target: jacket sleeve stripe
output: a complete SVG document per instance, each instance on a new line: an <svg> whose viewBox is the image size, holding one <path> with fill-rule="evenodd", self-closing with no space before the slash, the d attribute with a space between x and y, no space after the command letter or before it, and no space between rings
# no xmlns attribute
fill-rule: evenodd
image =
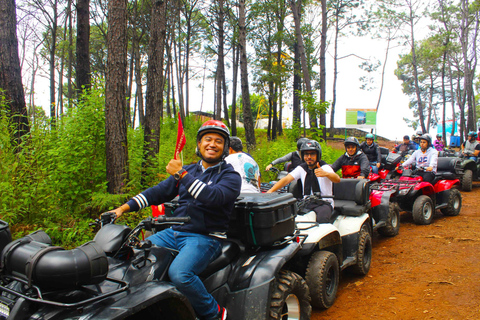
<svg viewBox="0 0 480 320"><path fill-rule="evenodd" d="M193 198L197 198L198 196L206 185L203 183L202 183L199 189L197 189L199 190L195 192L194 190L194 193L192 195L195 197Z"/></svg>
<svg viewBox="0 0 480 320"><path fill-rule="evenodd" d="M201 182L198 179L194 181L188 190L189 193L193 194L194 191L195 193L195 191L199 186Z"/></svg>
<svg viewBox="0 0 480 320"><path fill-rule="evenodd" d="M144 195L143 194L139 194L133 198L137 203L141 209L142 209L148 206L148 202Z"/></svg>

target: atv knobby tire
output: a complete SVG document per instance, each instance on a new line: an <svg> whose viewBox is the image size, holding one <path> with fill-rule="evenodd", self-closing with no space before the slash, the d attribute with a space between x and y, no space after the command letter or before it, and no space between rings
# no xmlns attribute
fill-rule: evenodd
<svg viewBox="0 0 480 320"><path fill-rule="evenodd" d="M275 281L270 301L270 306L269 319L282 320L293 319L306 320L310 319L312 308L310 304L310 298L309 289L304 279L296 273L286 270L281 270Z"/></svg>
<svg viewBox="0 0 480 320"><path fill-rule="evenodd" d="M432 222L434 214L435 209L432 202L431 198L425 195L420 195L415 201L413 207L412 214L414 222L418 225L428 225Z"/></svg>
<svg viewBox="0 0 480 320"><path fill-rule="evenodd" d="M366 275L369 271L371 265L372 253L372 237L367 224L363 224L361 228L359 235L359 244L357 252L357 259L356 264L351 267L350 270L352 273L360 275Z"/></svg>
<svg viewBox="0 0 480 320"><path fill-rule="evenodd" d="M472 170L466 169L464 172L464 174L461 180L461 189L464 191L470 191L472 190L472 186L473 174Z"/></svg>
<svg viewBox="0 0 480 320"><path fill-rule="evenodd" d="M462 204L462 197L460 192L456 189L451 189L447 200L447 207L441 209L442 214L446 216L457 216L460 212Z"/></svg>
<svg viewBox="0 0 480 320"><path fill-rule="evenodd" d="M338 291L340 270L338 259L334 253L327 251L318 251L313 253L309 261L306 271L305 279L310 291L311 300L314 307L322 309L326 309L332 306L335 301L337 292Z"/></svg>
<svg viewBox="0 0 480 320"><path fill-rule="evenodd" d="M399 234L400 224L400 209L397 203L390 203L389 206L388 219L387 217L386 225L380 228L378 228L378 233L383 236L387 237L391 237L395 236Z"/></svg>

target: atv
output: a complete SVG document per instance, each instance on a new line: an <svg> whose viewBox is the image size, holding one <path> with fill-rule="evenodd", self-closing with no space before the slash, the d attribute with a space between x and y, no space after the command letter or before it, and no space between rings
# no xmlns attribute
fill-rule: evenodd
<svg viewBox="0 0 480 320"><path fill-rule="evenodd" d="M196 319L195 313L187 299L168 279L168 269L176 254L174 250L152 245L148 240L141 240L141 234L145 231L157 232L172 225L186 222L188 218L161 216L155 219L148 218L132 229L128 226L116 224L112 214L106 213L98 223L102 226L92 241L72 250L65 250L51 245L51 240L45 232L39 231L9 243L6 228L0 229L0 239L8 239L0 243L5 246L0 257L2 267L0 274L0 316L10 319L174 319ZM243 235L238 238L232 237L222 240L222 253L199 275L207 289L219 303L229 309L229 319L309 319L311 311L309 292L305 280L291 269L291 260L301 248L294 231L295 199L288 194L280 195L263 195L266 201L263 206L247 196L241 197L233 215L237 218L232 233ZM282 214L283 221L276 221L271 215ZM278 203L278 197L283 197L274 209L268 202ZM265 217L270 218L270 224L265 228ZM249 239L243 237L247 231L252 233ZM257 245L251 244L251 238L255 239Z"/></svg>
<svg viewBox="0 0 480 320"><path fill-rule="evenodd" d="M334 184L334 197L335 206L330 223L317 223L315 212L304 208L310 208L309 204L313 202L321 203L324 199L318 194L308 196L298 202L299 211L295 220L301 241L301 248L293 259L293 270L299 274L304 276L310 291L312 305L317 308L326 309L333 305L338 290L340 271L346 269L355 274L366 275L370 270L372 255L372 222L368 212L370 205L369 198L368 180L342 179L340 183ZM289 189L296 193L298 189L292 181Z"/></svg>
<svg viewBox="0 0 480 320"><path fill-rule="evenodd" d="M480 163L477 159L477 162L473 160L463 156L460 152L454 152L450 150L439 151L439 167L440 165L440 159L444 159L446 160L442 160L445 164L444 168L441 170L437 168L437 172L450 172L456 176L461 182L461 190L466 191L472 191L472 181L480 181ZM446 159L450 159L450 163Z"/></svg>
<svg viewBox="0 0 480 320"><path fill-rule="evenodd" d="M462 199L461 194L457 188L460 184L459 179L448 180L442 179L442 175L438 175L432 183L422 181L421 177L415 175L415 171L421 170L420 167L413 171L409 169L403 170L403 175L398 179L388 179L371 186L372 192L372 206L387 198L393 205L397 205L401 210L411 212L415 223L421 225L429 225L432 221L435 210L440 209L443 214L447 216L455 216L459 214L461 209Z"/></svg>

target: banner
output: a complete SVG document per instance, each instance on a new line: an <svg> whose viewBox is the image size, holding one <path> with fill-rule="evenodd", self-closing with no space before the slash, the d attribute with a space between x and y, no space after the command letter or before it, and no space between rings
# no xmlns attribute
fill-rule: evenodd
<svg viewBox="0 0 480 320"><path fill-rule="evenodd" d="M376 109L358 108L346 108L346 128L376 128Z"/></svg>
<svg viewBox="0 0 480 320"><path fill-rule="evenodd" d="M454 127L454 135L458 135L458 127L456 122L454 125L453 120L447 120L445 121L446 125L445 127L446 131L446 134L447 136L451 134L452 130L453 125ZM439 122L437 126L437 133L443 134L443 122Z"/></svg>
<svg viewBox="0 0 480 320"><path fill-rule="evenodd" d="M181 118L180 113L178 113L178 121L177 138L175 150L174 159L178 159L177 157L183 149L186 143L186 139L184 130Z"/></svg>

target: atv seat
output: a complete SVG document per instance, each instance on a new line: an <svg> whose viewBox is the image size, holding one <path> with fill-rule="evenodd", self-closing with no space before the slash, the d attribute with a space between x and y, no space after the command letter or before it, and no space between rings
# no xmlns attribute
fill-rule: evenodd
<svg viewBox="0 0 480 320"><path fill-rule="evenodd" d="M200 278L206 278L217 271L227 266L232 260L235 257L240 253L240 249L238 244L230 240L222 239L217 239L220 240L222 245L222 249L220 255L207 266L205 270L201 273L199 275Z"/></svg>
<svg viewBox="0 0 480 320"><path fill-rule="evenodd" d="M389 153L389 149L385 147L379 147L379 150L381 154L381 163L384 165L386 163L386 159Z"/></svg>
<svg viewBox="0 0 480 320"><path fill-rule="evenodd" d="M442 180L453 180L458 178L458 174L456 174L456 165L459 160L458 158L443 157L439 157L438 159L437 166L437 171L435 175L435 179L432 184L435 184L437 181Z"/></svg>
<svg viewBox="0 0 480 320"><path fill-rule="evenodd" d="M340 215L353 216L359 216L368 211L370 207L369 192L369 185L370 183L368 179L344 179L342 178L340 182L333 184L334 204L334 216Z"/></svg>

